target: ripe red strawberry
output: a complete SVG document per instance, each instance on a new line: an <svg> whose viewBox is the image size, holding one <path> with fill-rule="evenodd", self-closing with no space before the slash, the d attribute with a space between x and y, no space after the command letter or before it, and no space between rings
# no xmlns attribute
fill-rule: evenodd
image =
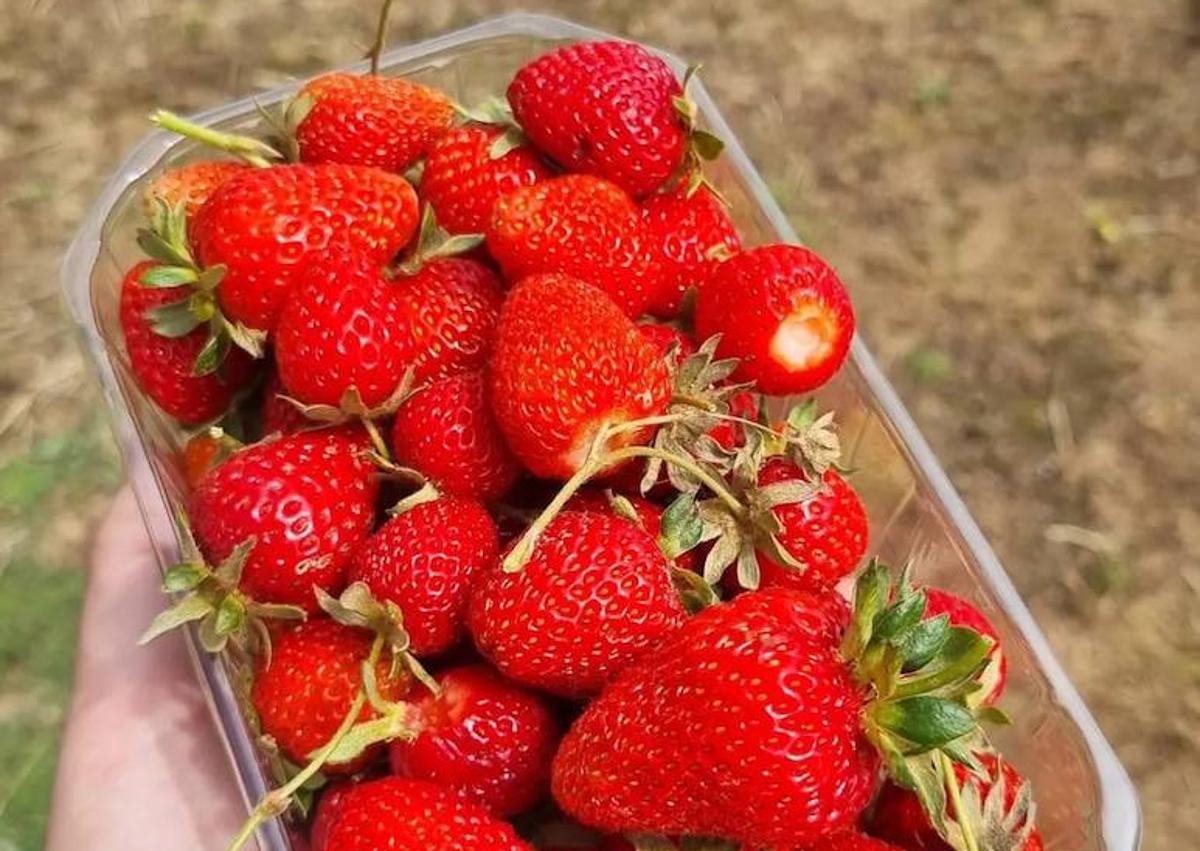
<svg viewBox="0 0 1200 851"><path fill-rule="evenodd" d="M566 697L580 698L595 693L618 671L662 641L682 624L686 614L671 584L669 565L651 536L630 521L609 513L568 511L558 515L538 539L527 563L515 574L497 567L481 578L473 591L467 622L478 648L500 671L515 680Z"/></svg>
<svg viewBox="0 0 1200 851"><path fill-rule="evenodd" d="M311 80L300 90L299 97L311 99L312 106L295 130L301 161L307 163L333 163L375 167L392 172L402 172L425 154L432 142L450 126L455 114L451 99L438 90L400 78L334 72Z"/></svg>
<svg viewBox="0 0 1200 851"><path fill-rule="evenodd" d="M984 769L987 778L980 778L961 765L955 765L955 777L964 798L968 803L972 800L982 806L994 791L1000 796L995 809L1007 822L996 836L1014 839L1010 844L988 844L986 848L1009 849L1013 851L1042 851L1043 840L1036 826L1032 825L1033 816L1026 801L1018 801L1018 794L1026 784L1024 780L1012 765L991 753L976 754ZM889 782L885 784L877 799L868 827L871 833L906 851L953 851L952 846L946 843L936 831L917 797L914 793ZM953 815L948 804L947 819L953 823ZM997 780L1002 780L1002 788L996 790ZM968 786L973 795L967 796Z"/></svg>
<svg viewBox="0 0 1200 851"><path fill-rule="evenodd" d="M924 596L904 580L892 586L885 567L874 562L857 581L855 613L846 627L845 609L834 592L774 588L748 593L698 612L659 646L622 671L584 711L562 741L552 771L552 792L565 813L583 824L606 832L715 836L754 848L797 848L854 828L872 796L881 759L872 742L885 747L888 774L936 771L948 757L946 746L966 735L984 737L965 701L974 685L973 673L988 651L986 640L966 629L957 635L953 651L938 656L939 627L922 619ZM705 729L704 748L696 748L693 733ZM901 681L889 673L897 667L910 673ZM947 681L947 665L958 673Z"/></svg>
<svg viewBox="0 0 1200 851"><path fill-rule="evenodd" d="M420 194L433 209L442 228L453 234L482 233L489 224L494 206L501 196L550 176L552 172L529 146L521 145L496 158L491 155L492 146L505 134L503 128L479 125L470 125L450 130L437 139L429 149L420 183Z"/></svg>
<svg viewBox="0 0 1200 851"><path fill-rule="evenodd" d="M483 806L498 817L507 817L529 809L548 793L550 765L558 738L558 724L546 700L511 683L483 665L470 665L445 671L436 678L441 689L440 695L425 694L416 704L421 732L413 741L397 740L390 745L391 765L397 775L433 782L455 789L464 799Z"/></svg>
<svg viewBox="0 0 1200 851"><path fill-rule="evenodd" d="M861 562L868 544L868 520L862 504L852 486L832 467L822 475L824 489L802 501L782 504L772 509L781 527L778 537L784 549L806 567L802 572L778 563L762 552L758 553L761 587L783 586L801 589L831 587L854 570ZM758 484L764 488L780 482L810 481L808 473L789 459L773 458L765 463L759 474Z"/></svg>
<svg viewBox="0 0 1200 851"><path fill-rule="evenodd" d="M675 326L651 322L643 322L638 324L638 331L657 348L662 356L667 357L674 345L674 354L669 360L672 370L676 369L684 360L697 352L697 346L689 335Z"/></svg>
<svg viewBox="0 0 1200 851"><path fill-rule="evenodd" d="M270 368L267 373L262 392L261 421L261 433L265 436L276 434L288 434L315 427L317 424L304 415L297 407L283 398L286 393L276 368Z"/></svg>
<svg viewBox="0 0 1200 851"><path fill-rule="evenodd" d="M211 471L222 463L234 452L242 447L238 441L214 429L194 435L187 441L180 455L180 460L185 482L190 490L195 489Z"/></svg>
<svg viewBox="0 0 1200 851"><path fill-rule="evenodd" d="M353 387L366 408L379 407L396 392L414 355L403 305L389 281L383 277L379 264L366 254L338 247L315 259L300 275L279 316L275 336L275 359L286 394L306 404L339 406L345 394Z"/></svg>
<svg viewBox="0 0 1200 851"><path fill-rule="evenodd" d="M588 285L564 275L544 275L528 278L512 289L501 313L491 365L491 398L497 421L515 454L530 471L542 477L567 478L583 463L599 428L663 413L671 394L668 364L610 300ZM608 443L610 448L646 440L649 435L643 430L620 434Z"/></svg>
<svg viewBox="0 0 1200 851"><path fill-rule="evenodd" d="M745 426L733 421L725 420L713 427L707 434L724 447L731 450L743 445L745 441ZM741 391L732 396L729 401L729 415L757 422L759 418L759 398L753 393L749 391Z"/></svg>
<svg viewBox="0 0 1200 851"><path fill-rule="evenodd" d="M856 323L849 297L834 271L812 251L794 245L770 245L747 250L720 264L698 290L695 318L697 337L703 339L722 333L718 354L722 356L741 360L734 380L756 382L760 392L775 395L806 393L826 382L846 360Z"/></svg>
<svg viewBox="0 0 1200 851"><path fill-rule="evenodd" d="M368 166L330 165L284 165L252 169L224 183L200 209L192 223L191 234L198 259L205 268L223 263L228 269L217 290L224 314L248 327L269 332L274 330L278 315L297 278L313 258L339 245L364 252L381 265L390 261L414 234L417 224L417 200L413 189L403 178Z"/></svg>
<svg viewBox="0 0 1200 851"><path fill-rule="evenodd" d="M350 570L350 581L364 582L378 600L390 600L399 606L414 656L426 656L447 650L462 638L470 588L477 577L495 566L499 555L498 532L488 512L476 502L452 497L442 497L413 506L391 518L356 551Z"/></svg>
<svg viewBox="0 0 1200 851"><path fill-rule="evenodd" d="M720 262L741 249L740 237L724 203L703 183L689 195L686 184L669 193L650 196L643 202L642 209L652 249L657 254L661 276L661 283L649 305L649 312L663 318L672 318L678 314L687 290L707 280Z"/></svg>
<svg viewBox="0 0 1200 851"><path fill-rule="evenodd" d="M365 459L366 439L357 429L342 428L292 434L246 447L211 472L191 496L189 513L197 541L212 564L227 558L235 547L253 536L257 540L244 567L239 587L256 601L299 605L312 613L318 609L313 589L315 585L334 595L342 588L353 548L368 535L374 518L374 505L378 487L371 464Z"/></svg>
<svg viewBox="0 0 1200 851"><path fill-rule="evenodd" d="M1007 681L1007 658L1003 651L999 634L990 620L977 608L961 597L937 588L925 588L927 598L926 615L932 617L943 614L948 616L950 625L967 627L993 640L994 645L989 656L989 664L981 678L984 687L976 698L980 705L991 705L996 703L1004 692Z"/></svg>
<svg viewBox="0 0 1200 851"><path fill-rule="evenodd" d="M501 282L487 266L475 260L452 257L427 261L413 275L397 277L393 285L404 310L413 352L413 364L418 382L433 381L456 374L482 368L487 363L504 295Z"/></svg>
<svg viewBox="0 0 1200 851"><path fill-rule="evenodd" d="M488 248L509 281L515 282L527 276L540 273L565 273L603 290L630 318L642 314L659 284L659 272L652 259L638 207L623 190L606 180L585 175L562 175L510 192L497 200L486 234Z"/></svg>
<svg viewBox="0 0 1200 851"><path fill-rule="evenodd" d="M191 292L188 286L158 287L142 283L143 276L161 264L145 261L134 266L126 273L121 286L119 316L131 367L140 387L165 412L186 424L197 424L217 418L228 408L234 396L251 378L253 367L252 359L240 349L232 348L217 371L206 375L194 375L194 368L197 357L208 343L208 328L202 325L181 336L166 336L155 329L153 311L187 299Z"/></svg>
<svg viewBox="0 0 1200 851"><path fill-rule="evenodd" d="M204 203L221 184L251 168L247 163L229 160L207 160L193 162L167 169L154 179L145 191L144 202L147 216L154 216L156 201L162 201L170 210L181 206L186 217L189 221Z"/></svg>
<svg viewBox="0 0 1200 851"><path fill-rule="evenodd" d="M284 756L296 765L306 765L314 751L326 744L345 719L362 682L361 667L369 655L373 639L372 632L341 624L329 618L319 617L276 631L270 657L263 656L258 662L250 696L264 733L272 737ZM403 666L393 675L390 658L381 658L376 667L376 678L380 693L386 700L399 700L409 693L411 682ZM324 773L352 773L366 766L382 751L375 746L348 763L323 765ZM368 703L357 718L360 722L376 718L376 713Z"/></svg>
<svg viewBox="0 0 1200 851"><path fill-rule="evenodd" d="M375 851L386 848L390 851L534 851L531 846L519 839L511 826L494 818L483 808L467 801L451 790L431 783L399 777L388 777L380 779L333 787L321 798L312 830L312 851Z"/></svg>
<svg viewBox="0 0 1200 851"><path fill-rule="evenodd" d="M599 175L616 183L638 197L658 189L680 166L687 150L688 133L673 101L684 94L668 64L645 49L630 42L610 41L577 43L550 51L519 69L506 93L515 117L533 143L568 170Z"/></svg>
<svg viewBox="0 0 1200 851"><path fill-rule="evenodd" d="M898 847L873 837L857 832L848 832L837 835L810 845L805 846L798 851L904 851Z"/></svg>
<svg viewBox="0 0 1200 851"><path fill-rule="evenodd" d="M509 449L495 421L486 393L486 382L481 372L473 371L446 378L423 389L405 401L396 414L391 435L391 443L396 463L419 470L433 482L443 493L490 503L498 500L508 492L520 476L521 468Z"/></svg>

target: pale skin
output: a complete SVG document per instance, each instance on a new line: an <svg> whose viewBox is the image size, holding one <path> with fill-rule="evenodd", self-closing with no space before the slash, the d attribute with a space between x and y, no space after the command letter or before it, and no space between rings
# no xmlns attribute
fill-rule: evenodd
<svg viewBox="0 0 1200 851"><path fill-rule="evenodd" d="M98 533L92 553L76 663L75 687L67 720L51 812L47 851L151 851L222 848L247 816L224 750L201 694L181 635L170 634L139 648L137 638L166 600L159 588L159 572L132 494L127 487L119 494Z"/></svg>

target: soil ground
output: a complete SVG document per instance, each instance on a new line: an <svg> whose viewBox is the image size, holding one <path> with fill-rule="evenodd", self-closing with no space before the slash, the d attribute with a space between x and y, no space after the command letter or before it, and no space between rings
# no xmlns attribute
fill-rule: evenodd
<svg viewBox="0 0 1200 851"><path fill-rule="evenodd" d="M1200 833L1200 563L1200 386L1194 374L1200 353L1200 4L1183 0L806 1L597 0L546 4L545 10L666 46L706 65L708 84L804 238L831 259L854 289L864 336L883 363L1140 787L1150 851L1187 847ZM0 13L0 763L0 849L38 849L70 662L88 533L120 476L92 380L58 303L56 271L64 246L102 181L146 127L150 108L199 109L353 57L369 40L373 3L327 0L249 3L229 0L5 0ZM391 43L428 36L508 9L488 0L396 4Z"/></svg>

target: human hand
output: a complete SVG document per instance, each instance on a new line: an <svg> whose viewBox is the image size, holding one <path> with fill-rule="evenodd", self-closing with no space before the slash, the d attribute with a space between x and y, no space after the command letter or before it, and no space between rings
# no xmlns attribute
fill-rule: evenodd
<svg viewBox="0 0 1200 851"><path fill-rule="evenodd" d="M137 646L138 637L166 602L152 548L130 489L122 489L99 530L93 550L77 653L74 690L63 741L51 813L47 851L153 851L220 848L237 830L247 813L222 742L212 722L181 634L172 632L145 646Z"/></svg>

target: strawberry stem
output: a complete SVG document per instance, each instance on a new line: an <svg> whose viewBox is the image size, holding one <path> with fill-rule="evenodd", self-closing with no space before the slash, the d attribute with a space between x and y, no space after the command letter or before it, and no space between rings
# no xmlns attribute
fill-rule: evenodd
<svg viewBox="0 0 1200 851"><path fill-rule="evenodd" d="M197 124L168 111L159 109L151 115L151 122L159 127L214 148L237 156L251 165L262 168L268 167L283 159L282 155L267 143L251 137L227 133Z"/></svg>
<svg viewBox="0 0 1200 851"><path fill-rule="evenodd" d="M743 516L747 509L720 480L690 458L650 446L631 446L608 452L598 452L613 435L675 421L680 415L663 415L602 427L593 440L589 455L581 466L567 481L547 506L529 526L503 560L502 569L506 572L518 572L531 555L538 539L575 493L601 470L634 458L658 458L690 473L727 505L736 518Z"/></svg>
<svg viewBox="0 0 1200 851"><path fill-rule="evenodd" d="M370 68L369 73L373 76L378 74L379 61L386 39L389 15L393 0L384 0L378 20L374 40L367 56L370 60Z"/></svg>
<svg viewBox="0 0 1200 851"><path fill-rule="evenodd" d="M953 764L949 756L944 751L939 749L937 755L942 770L946 777L946 783L952 808L956 822L960 828L965 847L963 851L979 851L977 840L973 833L962 801L961 794Z"/></svg>
<svg viewBox="0 0 1200 851"><path fill-rule="evenodd" d="M265 821L284 813L290 805L292 796L306 784L325 764L332 753L355 724L367 700L366 688L361 683L349 711L329 741L316 752L310 762L284 785L267 793L251 812L249 817L227 847L227 851L239 851ZM376 635L365 665L373 670L383 649L384 636Z"/></svg>

